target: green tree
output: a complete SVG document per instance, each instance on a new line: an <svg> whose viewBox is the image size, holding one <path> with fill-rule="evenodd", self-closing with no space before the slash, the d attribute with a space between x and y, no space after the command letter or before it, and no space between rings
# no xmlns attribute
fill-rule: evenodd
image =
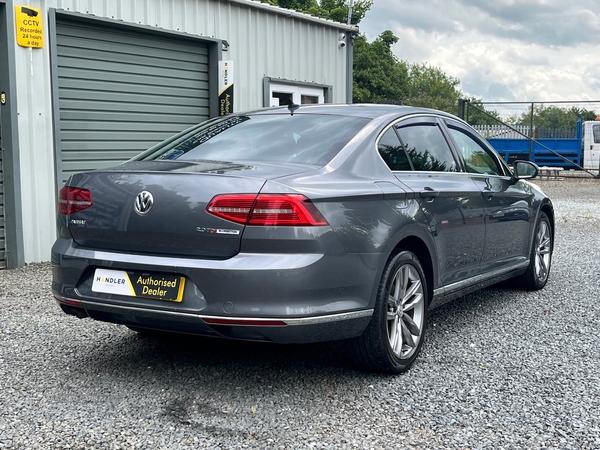
<svg viewBox="0 0 600 450"><path fill-rule="evenodd" d="M458 88L460 81L459 79L448 75L439 68L423 64L412 64L409 68L409 78L408 95L404 103L410 105L437 109L456 114L457 110L458 100L461 96L461 92Z"/></svg>
<svg viewBox="0 0 600 450"><path fill-rule="evenodd" d="M349 8L349 0L343 0L260 0L264 3L267 3L284 8L291 9L308 14L327 19L342 23L347 23ZM373 0L354 0L351 17L351 24L356 25L363 19L366 13L372 5Z"/></svg>
<svg viewBox="0 0 600 450"><path fill-rule="evenodd" d="M533 126L541 128L559 128L572 129L576 127L577 118L584 120L594 120L597 116L596 112L591 110L574 106L569 108L565 108L553 105L549 106L541 105L535 105L533 111ZM517 125L531 125L531 111L529 110L516 118Z"/></svg>
<svg viewBox="0 0 600 450"><path fill-rule="evenodd" d="M349 6L349 2L346 0L321 0L319 8L320 10L319 16L325 18L338 22L347 23ZM353 7L351 17L351 24L356 25L362 20L372 5L373 0L357 0L353 2Z"/></svg>
<svg viewBox="0 0 600 450"><path fill-rule="evenodd" d="M408 94L408 67L406 63L397 59L391 51L391 46L399 40L391 31L387 30L382 33L370 44L364 35L358 36L354 42L354 65L353 102L358 103L381 103L389 100L402 102Z"/></svg>
<svg viewBox="0 0 600 450"><path fill-rule="evenodd" d="M358 36L354 43L354 71L353 102L358 103L381 103L387 101L393 101L408 105L438 109L456 114L458 106L458 99L463 95L458 88L460 79L448 75L439 68L423 64L410 64L397 58L393 53L391 47L399 40L390 30L386 30L377 37L373 42L369 43L364 35Z"/></svg>
<svg viewBox="0 0 600 450"><path fill-rule="evenodd" d="M316 1L312 0L278 0L277 2L278 6L289 9L292 9L300 11L308 11L317 6Z"/></svg>

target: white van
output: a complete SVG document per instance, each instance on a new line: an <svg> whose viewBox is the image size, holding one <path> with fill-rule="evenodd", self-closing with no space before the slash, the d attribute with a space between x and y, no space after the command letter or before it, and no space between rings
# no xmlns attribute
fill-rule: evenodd
<svg viewBox="0 0 600 450"><path fill-rule="evenodd" d="M586 121L583 125L582 153L583 157L583 168L589 170L600 170L600 121Z"/></svg>

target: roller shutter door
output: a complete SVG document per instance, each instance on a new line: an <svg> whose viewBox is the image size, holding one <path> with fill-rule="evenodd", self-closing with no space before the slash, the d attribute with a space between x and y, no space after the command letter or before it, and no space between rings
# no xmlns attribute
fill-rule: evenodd
<svg viewBox="0 0 600 450"><path fill-rule="evenodd" d="M177 132L209 118L209 69L208 46L200 40L174 37L170 34L146 32L135 27L125 28L93 23L57 16L57 71L60 121L60 154L64 181L73 173L112 166L128 159Z"/></svg>

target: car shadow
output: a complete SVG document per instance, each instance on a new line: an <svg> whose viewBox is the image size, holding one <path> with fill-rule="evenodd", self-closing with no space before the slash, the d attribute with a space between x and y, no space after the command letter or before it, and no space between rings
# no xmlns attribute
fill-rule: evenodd
<svg viewBox="0 0 600 450"><path fill-rule="evenodd" d="M84 357L84 365L94 374L103 373L129 378L159 377L166 376L183 381L192 375L205 381L212 379L222 382L222 378L233 378L240 377L262 383L280 384L282 379L313 377L314 381L350 378L377 379L390 376L361 371L354 366L347 354L345 342L330 342L310 344L279 344L232 340L166 333L138 333L121 326L105 324L112 335L111 339L99 345L89 342L90 348L77 352ZM474 330L498 315L498 311L512 307L523 292L497 285L457 299L430 312L428 329L426 334L425 345L428 353L447 354L445 332L476 334ZM417 358L416 366L422 366Z"/></svg>
<svg viewBox="0 0 600 450"><path fill-rule="evenodd" d="M86 352L88 361L85 365L93 372L116 372L125 377L139 377L140 373L167 374L185 377L190 374L212 377L212 376L225 377L242 373L248 378L254 377L280 379L282 374L307 376L320 378L340 374L348 375L361 373L352 364L346 355L344 342L330 342L310 344L279 344L221 339L169 333L138 333L116 325L120 337Z"/></svg>

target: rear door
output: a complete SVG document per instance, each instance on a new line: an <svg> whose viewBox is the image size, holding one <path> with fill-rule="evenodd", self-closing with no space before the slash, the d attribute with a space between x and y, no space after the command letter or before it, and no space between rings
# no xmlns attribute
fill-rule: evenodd
<svg viewBox="0 0 600 450"><path fill-rule="evenodd" d="M486 146L479 136L460 122L449 119L446 122L450 134L465 163L465 169L480 189L485 212L486 228L485 243L481 266L482 272L506 269L523 263L528 258L531 227L534 220L532 206L534 195L529 183L521 181L512 184L510 174L500 162L498 156Z"/></svg>
<svg viewBox="0 0 600 450"><path fill-rule="evenodd" d="M383 152L382 157L394 171L396 178L411 189L415 194L435 242L439 265L439 281L446 286L478 274L484 242L485 232L481 192L468 175L458 171L457 160L441 130L437 119L433 116L423 116L401 121L391 128L396 133L400 143L400 150L394 160ZM391 140L393 136L386 136Z"/></svg>

